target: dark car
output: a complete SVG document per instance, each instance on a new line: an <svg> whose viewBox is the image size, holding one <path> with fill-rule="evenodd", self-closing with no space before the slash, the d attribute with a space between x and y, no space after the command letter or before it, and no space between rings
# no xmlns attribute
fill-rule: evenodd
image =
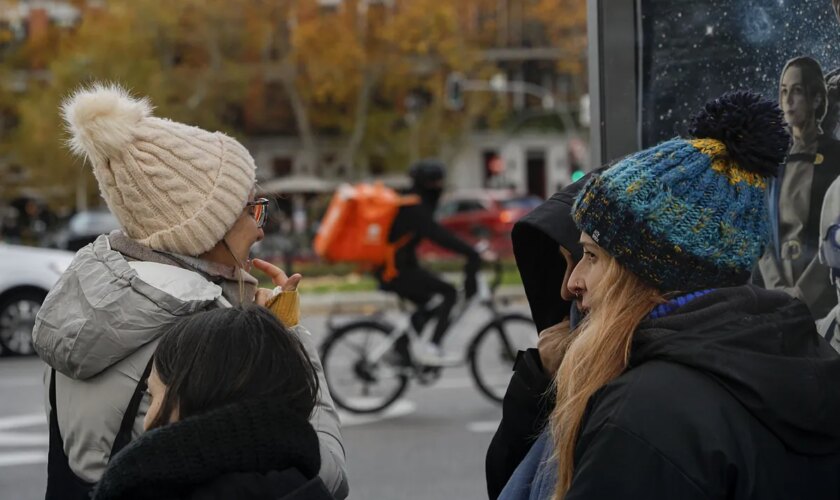
<svg viewBox="0 0 840 500"><path fill-rule="evenodd" d="M79 212L70 218L66 227L59 231L48 246L75 252L93 241L99 236L120 228L119 223L114 215L106 210L92 210Z"/></svg>
<svg viewBox="0 0 840 500"><path fill-rule="evenodd" d="M451 193L443 199L436 213L439 223L470 244L485 239L490 245L490 249L502 256L512 256L511 232L513 225L522 217L544 201L540 198L532 195L523 195L507 190L467 190ZM424 243L419 250L422 257L437 257L446 255L446 252L430 243Z"/></svg>

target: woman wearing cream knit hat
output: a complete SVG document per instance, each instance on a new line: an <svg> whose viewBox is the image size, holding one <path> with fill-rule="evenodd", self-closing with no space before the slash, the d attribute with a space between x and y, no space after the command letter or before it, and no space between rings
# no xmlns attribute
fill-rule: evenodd
<svg viewBox="0 0 840 500"><path fill-rule="evenodd" d="M269 302L291 328L297 323L297 275L290 278L266 261L253 260L254 266L270 275L278 287L279 301L270 290L257 288L258 281L249 274L251 245L262 239L266 200L254 200L255 164L247 149L229 136L153 116L150 101L133 97L118 86L97 85L77 91L61 107L70 135L70 150L89 161L105 201L124 229L101 237L80 251L40 309L33 333L34 348L51 368L47 375L50 421L50 448L47 498L85 498L114 453L140 433L149 398L143 396L151 358L159 336L180 318L209 308ZM337 499L347 496L347 484L338 418L324 381L320 362L308 333L299 325L293 329L302 340L318 372L322 390L311 422L318 433L322 466L319 474Z"/></svg>

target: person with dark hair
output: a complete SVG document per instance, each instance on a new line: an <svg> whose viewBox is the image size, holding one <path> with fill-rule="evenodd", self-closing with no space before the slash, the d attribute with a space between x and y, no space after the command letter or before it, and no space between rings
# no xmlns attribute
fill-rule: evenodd
<svg viewBox="0 0 840 500"><path fill-rule="evenodd" d="M521 464L536 466L518 468L498 498L505 500L567 500L611 498L678 499L835 499L840 497L840 429L836 426L840 410L840 358L818 333L806 305L783 292L761 289L749 284L752 269L764 249L770 227L765 199L768 182L783 161L789 140L778 105L750 92L735 92L709 102L691 122L689 136L675 138L626 157L587 183L577 197L572 211L584 253L567 282L586 318L557 346L560 363L554 379L555 404L547 426Z"/></svg>
<svg viewBox="0 0 840 500"><path fill-rule="evenodd" d="M449 327L450 315L457 299L457 292L453 286L420 265L417 255L417 247L425 239L468 259L465 266L465 292L470 297L477 291L476 276L481 264L481 254L436 222L434 214L444 189L445 167L441 161L428 159L419 161L411 166L409 174L412 180L411 192L419 197L419 203L405 205L399 209L391 227L389 242L399 242L395 257L396 277L387 280L380 271L376 273L381 289L392 292L416 305L417 309L412 316L412 325L419 332L430 319L435 318L436 324L430 343L422 354L432 361L447 359L440 346ZM406 338L401 338L396 348L405 351L407 347ZM436 296L440 301L434 306L429 306ZM408 356L400 356L405 360Z"/></svg>
<svg viewBox="0 0 840 500"><path fill-rule="evenodd" d="M771 233L770 244L758 264L760 278L766 288L783 290L806 303L815 319L824 317L837 301L828 282L828 269L818 261L820 215L827 189L840 173L840 143L822 132L821 123L827 111L827 91L821 67L813 58L803 56L789 60L781 73L779 101L793 141L777 178L770 180L769 198Z"/></svg>
<svg viewBox="0 0 840 500"><path fill-rule="evenodd" d="M132 96L119 86L97 84L74 93L61 105L73 152L89 161L105 202L122 227L81 249L45 300L38 313L33 331L33 346L48 367L45 380L50 434L46 499L86 499L113 456L140 433L149 405L144 389L159 336L180 319L208 309L254 304L271 306L302 341L322 381L323 370L311 337L297 322L299 274L290 277L268 262L249 259L252 246L264 237L268 200L256 198L254 161L249 152L232 137L153 116L150 101ZM339 420L325 381L312 420L321 448L321 478L335 497L346 498L348 490ZM259 288L257 278L249 274L252 266L268 274L280 292Z"/></svg>
<svg viewBox="0 0 840 500"><path fill-rule="evenodd" d="M332 498L318 475L320 460L317 434L308 421L317 403L319 384L315 370L301 342L269 312L262 307L218 309L192 315L181 320L162 336L155 350L149 382L150 406L144 421L145 433L126 447L111 460L94 492L94 500L127 499L258 499L311 500Z"/></svg>

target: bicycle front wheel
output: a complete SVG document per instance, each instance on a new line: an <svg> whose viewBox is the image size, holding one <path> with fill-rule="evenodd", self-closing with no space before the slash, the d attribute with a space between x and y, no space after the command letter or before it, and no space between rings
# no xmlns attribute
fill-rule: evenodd
<svg viewBox="0 0 840 500"><path fill-rule="evenodd" d="M396 401L407 388L408 380L403 367L407 364L393 347L377 360L372 360L372 355L379 350L386 342L390 342L390 328L385 324L374 321L359 321L342 326L331 333L322 346L321 358L328 387L335 402L339 407L354 413L374 413L384 410Z"/></svg>
<svg viewBox="0 0 840 500"><path fill-rule="evenodd" d="M480 330L471 343L468 352L468 359L472 375L480 392L493 401L501 403L510 381L514 364L518 351L535 347L538 339L535 324L531 318L521 314L506 314L493 320Z"/></svg>

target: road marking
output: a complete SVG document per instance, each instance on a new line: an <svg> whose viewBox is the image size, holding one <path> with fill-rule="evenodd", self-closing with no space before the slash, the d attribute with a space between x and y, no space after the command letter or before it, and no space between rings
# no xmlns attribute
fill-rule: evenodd
<svg viewBox="0 0 840 500"><path fill-rule="evenodd" d="M1 432L1 431L24 427L28 427L46 423L44 414L28 414L0 418L0 447L21 446L31 446L44 447L49 443L48 433L13 432ZM386 420L402 417L415 412L417 407L416 403L408 400L399 400L385 411L379 414L369 415L360 415L339 411L343 428L366 425ZM0 467L33 464L46 463L47 453L40 451L28 451L24 452L8 452L0 453Z"/></svg>
<svg viewBox="0 0 840 500"><path fill-rule="evenodd" d="M395 403L389 408L382 413L369 415L363 414L356 414L340 411L339 414L341 421L341 425L343 428L370 424L385 420L397 418L408 415L415 412L417 406L414 402L407 400L400 400Z"/></svg>
<svg viewBox="0 0 840 500"><path fill-rule="evenodd" d="M500 421L495 420L493 421L476 421L469 423L466 427L468 431L475 433L495 433L499 426Z"/></svg>
<svg viewBox="0 0 840 500"><path fill-rule="evenodd" d="M0 432L0 447L12 447L41 446L47 446L49 443L49 439L48 434L44 433L14 432Z"/></svg>
<svg viewBox="0 0 840 500"><path fill-rule="evenodd" d="M0 417L0 447L35 447L40 450L6 452L0 453L0 467L47 463L47 454L44 450L49 444L48 434L44 432L7 432L13 429L30 427L47 424L45 413L34 413L30 414Z"/></svg>
<svg viewBox="0 0 840 500"><path fill-rule="evenodd" d="M41 413L37 413L4 417L0 417L0 431L24 427L28 427L38 425L47 425L46 413Z"/></svg>
<svg viewBox="0 0 840 500"><path fill-rule="evenodd" d="M24 452L20 452L4 453L0 454L0 467L47 463L47 452L43 451L28 451Z"/></svg>

